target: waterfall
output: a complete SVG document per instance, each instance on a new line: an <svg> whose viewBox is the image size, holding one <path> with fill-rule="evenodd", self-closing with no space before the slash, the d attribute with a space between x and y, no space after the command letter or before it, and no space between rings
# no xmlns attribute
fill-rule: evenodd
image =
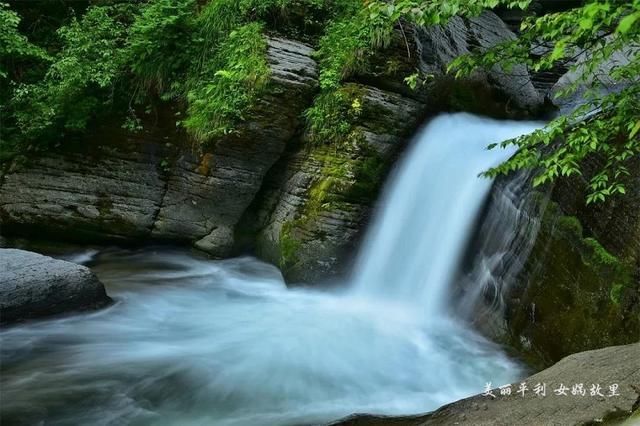
<svg viewBox="0 0 640 426"><path fill-rule="evenodd" d="M320 424L354 413L401 415L425 412L482 391L488 381L498 386L521 379L523 371L499 349L469 327L457 311L461 305L473 306L493 280L485 279L487 268L474 266L461 278L467 286L453 285L460 276L460 264L473 234L485 242L472 265L488 263L490 271L514 250L518 225L518 201L488 204L490 211L478 233L474 232L491 188L492 180L477 177L479 173L509 157L513 150L487 150L485 146L534 130L535 123L501 122L456 113L435 118L417 135L410 150L392 174L350 280L341 289L287 288L277 268L249 257L216 261L198 257L188 251L164 248L106 249L73 255L67 258L89 262L117 303L103 311L23 324L0 331L0 362L3 367L0 383L3 393L0 415L7 423L52 424L139 424L199 426L213 424L223 426ZM451 304L450 294L466 286L464 299ZM516 200L519 196L514 192L503 200Z"/></svg>
<svg viewBox="0 0 640 426"><path fill-rule="evenodd" d="M380 202L380 210L369 231L353 272L353 293L418 306L430 318L440 318L449 307L447 296L475 224L492 186L492 179L478 177L480 173L508 159L514 152L513 148L488 150L486 146L532 132L539 127L539 123L498 121L460 113L437 117L419 132L405 157L393 174Z"/></svg>
<svg viewBox="0 0 640 426"><path fill-rule="evenodd" d="M531 192L532 172L524 171L508 178L502 178L494 184L489 201L472 242L467 249L465 267L456 278L458 294L454 303L454 308L457 316L465 319L487 334L494 336L504 333L504 315L507 307L505 300L530 254L536 239L540 225L540 218L546 206L546 197L538 198L544 194Z"/></svg>

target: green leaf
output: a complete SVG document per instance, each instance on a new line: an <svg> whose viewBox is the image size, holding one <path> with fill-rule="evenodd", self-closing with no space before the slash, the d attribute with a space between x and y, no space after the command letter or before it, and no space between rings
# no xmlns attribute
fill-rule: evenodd
<svg viewBox="0 0 640 426"><path fill-rule="evenodd" d="M640 12L636 12L625 17L621 20L617 28L616 32L620 33L621 34L625 34L630 31L630 30L635 22L640 18Z"/></svg>
<svg viewBox="0 0 640 426"><path fill-rule="evenodd" d="M633 138L637 135L640 130L640 120L638 120L635 125L631 130L629 134L629 139Z"/></svg>
<svg viewBox="0 0 640 426"><path fill-rule="evenodd" d="M579 25L581 29L587 30L591 29L593 26L593 20L589 18L584 18L579 21Z"/></svg>

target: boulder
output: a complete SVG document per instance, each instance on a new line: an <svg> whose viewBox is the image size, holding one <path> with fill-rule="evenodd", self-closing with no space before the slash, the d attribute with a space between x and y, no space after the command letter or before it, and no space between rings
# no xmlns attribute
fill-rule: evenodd
<svg viewBox="0 0 640 426"><path fill-rule="evenodd" d="M101 282L87 267L41 255L36 253L15 249L0 249L0 323L4 324L70 312L95 309L106 306L111 303Z"/></svg>
<svg viewBox="0 0 640 426"><path fill-rule="evenodd" d="M332 426L436 426L440 425L507 426L513 425L532 426L544 425L583 426L598 424L609 425L636 425L640 416L640 343L630 345L610 347L604 349L578 353L565 358L553 366L509 387L512 395L501 395L498 388L491 390L494 397L481 394L449 404L429 414L403 417L390 417L358 415L333 423ZM540 392L544 386L545 395L534 393L538 385ZM567 388L564 395L557 391L562 386ZM525 388L524 394L517 392L523 383Z"/></svg>

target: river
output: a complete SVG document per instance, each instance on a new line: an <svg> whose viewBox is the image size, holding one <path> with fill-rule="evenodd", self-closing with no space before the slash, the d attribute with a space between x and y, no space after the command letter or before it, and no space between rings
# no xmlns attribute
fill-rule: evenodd
<svg viewBox="0 0 640 426"><path fill-rule="evenodd" d="M419 133L391 176L350 278L337 288L287 287L278 269L251 257L212 261L186 249L151 247L138 249L106 248L67 253L63 257L92 267L117 303L106 310L14 326L1 332L2 389L2 419L8 424L87 425L299 425L324 423L357 412L400 415L427 412L446 403L483 391L487 381L496 386L516 381L524 374L520 365L506 356L499 347L480 336L451 309L455 277L491 187L491 180L477 177L479 173L509 157L511 150L487 150L486 145L533 131L538 124L494 121L463 114L438 116Z"/></svg>

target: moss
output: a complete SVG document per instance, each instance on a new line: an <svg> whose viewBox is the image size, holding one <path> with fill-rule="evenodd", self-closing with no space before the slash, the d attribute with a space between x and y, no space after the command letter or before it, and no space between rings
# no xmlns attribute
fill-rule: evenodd
<svg viewBox="0 0 640 426"><path fill-rule="evenodd" d="M521 276L521 282L526 285L512 296L513 300L509 305L508 320L511 333L510 344L519 349L528 363L540 367L547 366L570 354L600 347L630 343L636 340L640 329L640 318L638 314L637 291L628 291L639 284L633 281L630 266L610 253L593 237L584 238L582 226L577 218L561 215L558 205L550 201L541 222L540 232Z"/></svg>
<svg viewBox="0 0 640 426"><path fill-rule="evenodd" d="M316 97L313 105L303 113L307 119L308 135L308 140L315 144L342 143L357 136L351 134L356 131L355 124L362 112L362 106L364 94L364 90L361 86L354 84L349 84L335 90L323 93Z"/></svg>
<svg viewBox="0 0 640 426"><path fill-rule="evenodd" d="M624 285L620 284L614 284L612 287L609 295L611 300L613 304L619 305L621 302L621 300L624 288Z"/></svg>
<svg viewBox="0 0 640 426"><path fill-rule="evenodd" d="M557 225L560 231L564 234L569 237L574 237L578 238L582 236L583 231L582 226L580 222L577 217L571 216L562 216L557 219Z"/></svg>
<svg viewBox="0 0 640 426"><path fill-rule="evenodd" d="M295 227L295 221L289 221L284 223L281 229L279 241L280 241L280 255L279 266L284 270L288 269L294 265L297 261L297 254L301 244L299 240L293 236L293 234Z"/></svg>
<svg viewBox="0 0 640 426"><path fill-rule="evenodd" d="M596 239L592 238L587 238L583 240L583 245L591 251L589 258L592 262L603 265L615 266L619 266L621 262L618 258L609 253Z"/></svg>
<svg viewBox="0 0 640 426"><path fill-rule="evenodd" d="M370 202L374 200L383 181L388 168L388 162L383 159L377 152L371 149L367 149L365 154L355 163L354 179L354 183L348 194L348 198L362 202Z"/></svg>

